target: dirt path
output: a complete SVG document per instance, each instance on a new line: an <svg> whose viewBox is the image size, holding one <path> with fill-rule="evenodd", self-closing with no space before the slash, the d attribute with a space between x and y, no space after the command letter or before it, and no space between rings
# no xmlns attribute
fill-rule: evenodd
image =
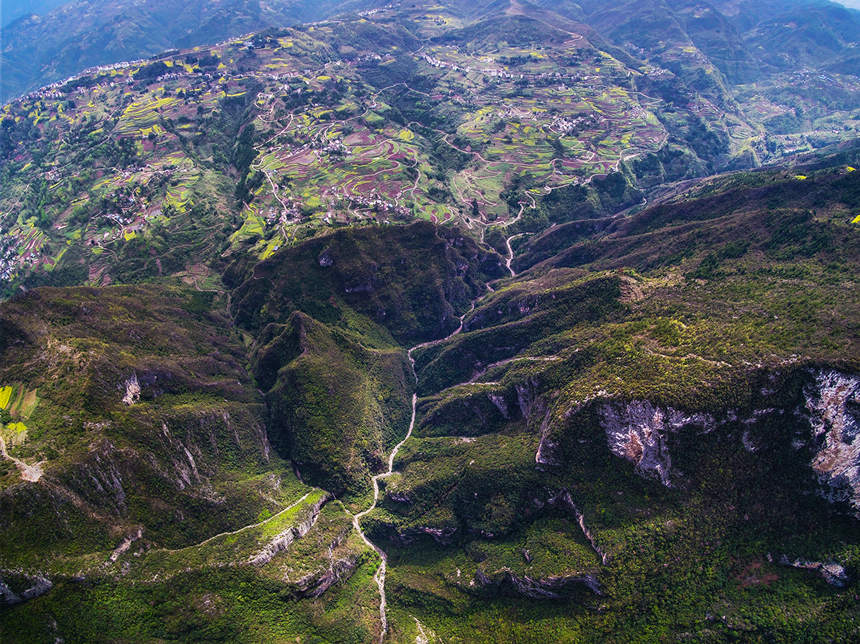
<svg viewBox="0 0 860 644"><path fill-rule="evenodd" d="M22 461L9 455L6 446L4 439L0 435L0 454L4 458L13 462L19 470L22 480L30 482L38 482L41 478L44 472L42 466L43 461L32 465L28 465Z"/></svg>
<svg viewBox="0 0 860 644"><path fill-rule="evenodd" d="M195 548L200 547L220 537L225 536L235 535L250 529L261 526L294 508L305 501L312 492L308 492L301 498L272 516L262 521L242 527L232 531L226 531L212 536L197 544L174 550L165 549L166 552L177 552L191 548Z"/></svg>
<svg viewBox="0 0 860 644"><path fill-rule="evenodd" d="M517 273L512 267L512 263L514 258L514 252L510 243L516 238L528 235L531 233L519 233L506 238L506 246L507 250L506 267L509 272L511 277L516 277Z"/></svg>
<svg viewBox="0 0 860 644"><path fill-rule="evenodd" d="M385 587L385 581L387 569L387 554L366 536L360 524L360 519L374 509L377 505L380 493L378 481L389 476L393 473L393 463L397 453L410 437L413 431L416 417L417 396L414 392L412 399L412 411L410 423L407 434L402 441L395 446L390 455L386 472L377 475L372 478L372 482L374 494L373 501L370 507L363 511L353 515L353 525L363 541L381 557L381 563L374 577L379 589L380 599L380 617L381 629L379 641L383 641L387 633L388 628L387 615L387 601Z"/></svg>

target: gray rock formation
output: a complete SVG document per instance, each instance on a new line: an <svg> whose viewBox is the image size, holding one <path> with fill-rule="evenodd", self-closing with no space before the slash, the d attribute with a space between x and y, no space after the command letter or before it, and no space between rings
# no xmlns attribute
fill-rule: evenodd
<svg viewBox="0 0 860 644"><path fill-rule="evenodd" d="M847 502L853 510L855 515L860 519L860 424L857 417L860 412L860 378L830 370L815 373L815 382L804 389L804 396L807 410L809 414L813 441L817 448L811 465L822 485L822 496L832 503Z"/></svg>
<svg viewBox="0 0 860 644"><path fill-rule="evenodd" d="M22 579L26 585L25 589L16 593L4 580L2 576L0 576L0 606L4 605L11 606L25 602L45 594L53 587L53 582L49 579L40 575L28 575L21 572L0 571L0 575L16 576Z"/></svg>
<svg viewBox="0 0 860 644"><path fill-rule="evenodd" d="M626 403L609 403L600 407L599 412L602 427L606 434L608 445L612 453L635 464L637 472L644 476L657 479L665 486L672 487L671 476L671 458L667 444L668 432L675 432L684 427L692 425L708 431L716 425L712 415L699 413L687 414L672 408L661 408L646 400Z"/></svg>
<svg viewBox="0 0 860 644"><path fill-rule="evenodd" d="M268 563L279 553L287 550L294 541L306 535L315 524L324 505L332 498L327 494L308 508L302 520L275 536L261 549L249 558L249 563L254 566L262 566Z"/></svg>
<svg viewBox="0 0 860 644"><path fill-rule="evenodd" d="M846 570L842 565L835 562L823 562L811 561L803 559L791 559L784 554L779 557L778 562L781 565L800 569L804 569L818 572L827 583L838 588L845 588L850 582L850 578Z"/></svg>
<svg viewBox="0 0 860 644"><path fill-rule="evenodd" d="M543 578L533 578L528 575L518 575L508 568L504 567L489 575L480 568L476 570L474 581L468 587L471 592L479 594L507 594L534 599L560 599L583 587L598 595L604 594L597 579L593 574L560 575Z"/></svg>

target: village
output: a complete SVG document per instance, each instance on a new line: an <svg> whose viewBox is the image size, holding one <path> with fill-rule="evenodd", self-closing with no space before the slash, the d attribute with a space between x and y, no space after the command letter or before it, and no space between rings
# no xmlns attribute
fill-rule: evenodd
<svg viewBox="0 0 860 644"><path fill-rule="evenodd" d="M177 225L198 204L221 211L233 223L227 239L233 248L249 244L264 257L298 237L348 222L423 219L442 223L460 220L482 238L487 228L522 216L520 203L537 213L539 199L567 186L583 186L621 170L623 163L658 152L670 138L665 126L654 116L661 99L630 90L632 74L642 74L654 83L671 81L672 72L648 63L635 71L577 38L544 49L504 46L474 53L452 44L423 46L414 51L357 49L342 57L331 57L326 40L343 24L325 20L294 31L233 38L207 48L163 52L150 58L99 66L33 92L3 107L3 119L30 133L58 129L63 141L87 140L92 159L72 175L65 151L48 149L31 156L27 138L14 140L18 177L0 200L6 223L0 280L9 282L23 271L57 267L69 245L84 244L95 263L132 241L143 242L153 226ZM247 165L235 165L235 139L220 151L207 143L225 110L249 110L249 120L229 135L235 137L251 124L255 131ZM408 62L420 69L423 87L385 78L388 70ZM29 183L36 177L48 184L48 193L39 197L41 213L24 208ZM719 120L719 109L700 96L684 107L703 120ZM833 75L803 73L797 82L846 82ZM781 149L804 149L805 136L784 136ZM243 177L249 193L238 203L231 187ZM529 186L515 198L506 196L516 176ZM363 12L361 20L385 19L390 7ZM440 109L453 116L442 130L432 117ZM737 141L749 140L753 130L738 128ZM835 124L819 136L839 136ZM52 226L37 226L39 218L56 220ZM375 87L365 79L375 75L382 79Z"/></svg>

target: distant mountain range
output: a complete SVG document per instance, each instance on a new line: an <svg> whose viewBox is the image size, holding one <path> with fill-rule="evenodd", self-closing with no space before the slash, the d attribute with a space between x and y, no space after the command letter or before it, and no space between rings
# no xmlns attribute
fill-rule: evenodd
<svg viewBox="0 0 860 644"><path fill-rule="evenodd" d="M55 0L32 3L7 0L4 10L2 37L0 100L5 101L24 92L77 73L92 66L145 57L170 49L214 43L232 36L326 18L341 13L383 6L382 0L214 0L81 0L61 4ZM618 46L633 54L645 50L675 70L693 64L699 74L694 58L705 57L732 81L756 80L769 71L808 65L857 75L860 66L860 13L826 0L613 0L550 1L514 2L514 7L550 10L571 20L584 22ZM439 6L472 17L508 9L509 1L467 2L460 0L444 0Z"/></svg>
<svg viewBox="0 0 860 644"><path fill-rule="evenodd" d="M4 27L8 24L24 16L37 15L43 15L67 1L68 0L3 0L0 3L0 23Z"/></svg>
<svg viewBox="0 0 860 644"><path fill-rule="evenodd" d="M317 20L350 7L354 2L339 0L145 0L79 0L62 4L44 15L22 14L18 20L3 26L2 77L0 84L0 100L4 101L25 91L77 73L88 67L144 57L169 49L217 42L229 37L257 31L267 28Z"/></svg>
<svg viewBox="0 0 860 644"><path fill-rule="evenodd" d="M227 241L236 249L248 242L260 258L290 242L343 222L368 218L458 220L469 226L517 217L534 231L573 212L586 219L635 206L660 184L769 163L783 156L854 138L860 128L860 78L853 74L846 23L860 15L830 4L808 5L785 18L765 20L761 3L741 3L730 19L711 5L695 5L688 0L644 0L607 6L598 2L559 5L500 2L471 3L448 0L447 7L388 9L292 29L270 30L213 46L175 50L145 61L105 68L5 105L0 133L0 231L7 233L0 248L0 292L43 282L66 283L87 273L90 281L108 283L126 270L124 237L165 217L198 245L198 261L213 261ZM220 224L196 232L205 203ZM116 28L135 35L143 32L116 15ZM809 31L785 26L806 14ZM124 247L119 257L101 252L116 243ZM750 44L768 41L766 57Z"/></svg>

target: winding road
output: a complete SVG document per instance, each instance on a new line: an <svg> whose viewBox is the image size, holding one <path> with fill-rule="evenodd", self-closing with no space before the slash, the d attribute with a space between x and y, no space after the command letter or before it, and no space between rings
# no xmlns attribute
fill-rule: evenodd
<svg viewBox="0 0 860 644"><path fill-rule="evenodd" d="M387 568L387 554L367 537L361 526L360 520L377 507L380 494L379 481L390 476L394 470L394 461L398 452L410 438L414 429L416 419L417 399L417 393L413 393L412 400L412 410L410 422L406 436L393 449L388 458L388 466L386 471L372 477L373 495L373 503L366 509L353 515L353 525L363 541L381 557L381 563L374 577L379 589L380 599L380 618L381 628L379 641L383 642L388 631L387 606L385 583ZM451 333L443 338L418 344L409 349L407 353L413 375L417 384L417 375L413 353L417 350L434 346L440 344L457 335L462 331L466 316L473 311L480 296L471 302L470 309L459 318L459 326Z"/></svg>
<svg viewBox="0 0 860 644"><path fill-rule="evenodd" d="M511 243L514 239L520 237L528 235L530 233L520 233L507 237L505 242L507 250L506 267L510 273L511 277L515 277L517 273L513 268L512 264L514 257L514 252Z"/></svg>

